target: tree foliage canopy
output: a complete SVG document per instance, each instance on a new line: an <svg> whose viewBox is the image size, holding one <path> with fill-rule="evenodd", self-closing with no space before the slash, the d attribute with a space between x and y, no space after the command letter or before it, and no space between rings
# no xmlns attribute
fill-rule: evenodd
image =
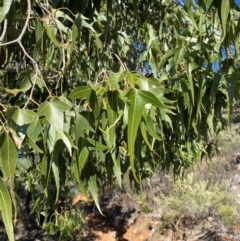
<svg viewBox="0 0 240 241"><path fill-rule="evenodd" d="M123 175L128 172L131 180L140 185L141 180L150 176L156 166L168 170L172 167L175 174L179 174L194 163L200 161L203 156L210 153L216 141L216 136L226 123L222 115L222 108L227 108L229 117L238 90L239 82L239 68L238 64L240 23L239 15L240 10L233 0L198 0L197 4L191 0L186 0L183 7L173 0L154 0L103 1L87 0L80 1L68 0L5 0L0 8L1 35L0 40L0 154L0 208L9 238L13 241L12 205L16 208L14 196L14 184L16 169L17 150L21 149L24 154L34 152L38 157L33 171L28 173L29 189L33 192L36 179L41 188L41 194L35 201L34 207L37 211L40 205L49 205L49 186L53 179L56 187L55 200L58 200L61 188L67 190L69 181L74 179L82 193L88 195L89 190L99 210L97 191L99 185L110 184L117 181L121 188ZM217 64L218 69L212 67Z"/></svg>

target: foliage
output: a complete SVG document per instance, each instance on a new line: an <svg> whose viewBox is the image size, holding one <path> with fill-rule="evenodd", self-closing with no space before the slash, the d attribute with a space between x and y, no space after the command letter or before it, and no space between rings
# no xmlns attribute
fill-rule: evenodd
<svg viewBox="0 0 240 241"><path fill-rule="evenodd" d="M221 111L223 107L227 107L229 117L238 87L239 19L239 9L233 0L212 1L198 0L198 7L190 0L182 7L171 0L142 1L123 1L25 0L5 0L0 9L1 34L0 39L0 62L1 66L0 103L1 202L11 199L16 213L14 194L14 178L16 169L17 149L21 149L25 153L34 151L39 159L35 166L36 180L42 187L41 194L34 204L36 211L39 204L55 206L59 198L59 194L62 189L67 193L69 180L74 179L83 195L89 196L88 190L99 209L97 189L116 180L121 187L123 174L130 170L130 179L140 185L143 178L150 176L156 165L168 170L172 165L175 174L179 174L211 151L212 146L215 142L215 136L223 128L225 123ZM0 205L3 218L10 241L13 241L13 228L10 217L11 215L10 200L4 205ZM149 63L153 76L149 78L143 75L142 63ZM49 204L49 187L54 182L56 187L55 198ZM217 62L220 66L217 72L213 71L212 65ZM222 48L226 48L227 56L222 58ZM136 43L143 45L143 49L138 50ZM228 50L234 45L234 53Z"/></svg>
<svg viewBox="0 0 240 241"><path fill-rule="evenodd" d="M38 173L37 171L37 167L39 160L35 158L29 156L27 157L23 157L20 162L17 163L17 166L15 179L16 183L15 187L16 191L16 196L20 199L24 200L28 205L27 210L32 205L32 211L37 211L37 220L49 234L55 237L59 237L59 240L65 240L69 237L73 237L74 231L81 231L82 225L85 223L83 211L80 205L72 205L73 199L77 194L75 185L73 185L72 181L69 185L69 190L66 195L65 190L60 190L59 195L59 199L55 202L56 189L54 185L50 184L48 188L48 198L46 202L41 204L40 202L43 191L42 185L38 181L36 177ZM35 201L35 205L28 203L30 198ZM26 215L30 215L27 212Z"/></svg>
<svg viewBox="0 0 240 241"><path fill-rule="evenodd" d="M216 210L220 216L220 218L228 228L239 220L239 214L240 207L237 195L235 195L227 191L223 182L220 186L218 183L210 185L208 180L202 180L194 181L194 175L191 171L191 173L183 179L178 178L175 183L170 177L168 177L168 180L173 183L174 182L174 186L168 195L162 195L160 199L156 200L164 210L163 216L164 216L167 222L173 221L175 217L180 216L183 214L187 216L193 215L197 215L202 216L207 215L212 210Z"/></svg>
<svg viewBox="0 0 240 241"><path fill-rule="evenodd" d="M218 210L221 218L222 219L225 226L230 227L234 224L235 224L237 219L237 215L236 211L233 207L227 206L220 206Z"/></svg>

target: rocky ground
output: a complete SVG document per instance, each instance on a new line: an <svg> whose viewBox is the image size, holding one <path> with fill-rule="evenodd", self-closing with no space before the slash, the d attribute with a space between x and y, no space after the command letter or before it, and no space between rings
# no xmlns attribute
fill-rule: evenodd
<svg viewBox="0 0 240 241"><path fill-rule="evenodd" d="M175 215L171 215L177 210L169 210L167 214L165 208L162 204L161 198L170 194L174 187L173 182L169 181L169 176L158 171L153 177L151 181L151 188L146 184L143 185L143 195L141 199L126 185L125 192L116 188L101 196L100 201L102 210L105 216L101 215L96 208L93 203L88 203L85 197L80 195L75 195L71 201L73 205L81 207L85 210L86 222L82 230L76 230L71 240L96 241L178 241L212 241L216 240L221 241L240 241L240 214L234 214L235 219L227 225L213 205L207 212L186 212L184 208ZM220 186L224 183L226 187L226 193L232 198L233 202L240 202L240 123L239 125L240 115L238 109L236 109L233 116L231 129L226 130L221 136L221 140L219 144L221 148L220 155L216 156L210 161L204 161L189 171L189 173L193 173L193 183L198 183L199 180L206 180L209 186ZM16 241L54 241L58 239L48 237L45 231L41 230L36 223L34 215L30 215L26 205L26 196L18 196L19 215L15 225L16 237ZM8 240L4 231L3 223L0 223L0 241L6 241Z"/></svg>

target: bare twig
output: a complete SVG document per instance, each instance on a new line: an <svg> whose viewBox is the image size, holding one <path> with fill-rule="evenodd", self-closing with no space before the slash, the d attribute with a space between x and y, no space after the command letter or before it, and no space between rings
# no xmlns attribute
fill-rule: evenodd
<svg viewBox="0 0 240 241"><path fill-rule="evenodd" d="M18 42L18 43L25 55L26 56L31 60L37 72L39 71L38 65L36 61L27 53L24 47L21 42Z"/></svg>
<svg viewBox="0 0 240 241"><path fill-rule="evenodd" d="M0 47L3 46L9 45L14 43L18 43L21 42L23 36L26 31L26 29L27 29L30 18L31 10L31 5L30 0L27 0L28 4L27 15L26 21L23 28L21 33L17 39L9 42L4 43L0 43ZM4 21L5 27L6 29L7 25L7 22Z"/></svg>
<svg viewBox="0 0 240 241"><path fill-rule="evenodd" d="M4 20L4 25L3 32L0 38L0 47L9 45L14 43L18 43L23 51L25 55L26 56L31 60L36 70L36 72L39 72L39 70L38 66L36 62L26 51L21 42L22 38L25 33L28 26L29 20L30 20L31 10L31 4L30 0L27 0L28 5L27 14L26 22L25 23L21 33L18 37L18 38L12 41L4 43L1 43L1 41L4 37L6 32L7 24L7 19Z"/></svg>
<svg viewBox="0 0 240 241"><path fill-rule="evenodd" d="M5 130L6 133L7 130L4 123L1 121L1 120L0 118L0 122L2 126Z"/></svg>
<svg viewBox="0 0 240 241"><path fill-rule="evenodd" d="M128 68L127 67L122 61L120 58L114 51L111 47L110 45L107 45L113 53L116 58L117 58L121 65L123 69L124 70L129 72Z"/></svg>
<svg viewBox="0 0 240 241"><path fill-rule="evenodd" d="M7 25L7 19L4 20L4 22L3 33L1 34L0 41L0 47L5 46L16 43L18 43L26 57L32 62L35 70L36 71L34 81L33 80L31 91L29 96L23 108L27 108L26 107L31 99L32 99L32 97L37 80L37 77L39 73L39 68L37 63L27 52L21 42L24 35L27 29L29 23L31 12L31 4L30 0L27 0L28 7L27 10L27 16L26 21L22 30L20 34L17 39L5 43L1 43L6 33Z"/></svg>
<svg viewBox="0 0 240 241"><path fill-rule="evenodd" d="M34 90L37 80L37 74L36 72L35 76L31 90L30 94L23 108L24 109L25 109L32 98Z"/></svg>
<svg viewBox="0 0 240 241"><path fill-rule="evenodd" d="M35 100L31 98L31 100L29 100L35 104L35 105L40 106Z"/></svg>
<svg viewBox="0 0 240 241"><path fill-rule="evenodd" d="M191 239L187 239L187 241L195 241L204 236L208 233L207 231L203 233L198 235Z"/></svg>
<svg viewBox="0 0 240 241"><path fill-rule="evenodd" d="M105 79L109 79L108 78L107 72L105 68L102 68L102 71L97 75L100 76L102 74L104 74Z"/></svg>
<svg viewBox="0 0 240 241"><path fill-rule="evenodd" d="M0 37L0 44L2 42L6 33L7 27L7 19L5 19L3 25L3 29L2 33Z"/></svg>

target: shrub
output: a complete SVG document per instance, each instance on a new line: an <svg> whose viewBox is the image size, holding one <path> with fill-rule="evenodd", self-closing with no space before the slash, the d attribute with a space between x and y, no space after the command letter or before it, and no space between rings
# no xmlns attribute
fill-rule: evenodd
<svg viewBox="0 0 240 241"><path fill-rule="evenodd" d="M171 190L168 195L161 195L161 198L157 198L157 202L160 204L163 209L163 214L164 218L167 217L167 220L172 219L181 214L188 215L193 215L204 216L209 214L210 210L217 210L223 224L229 227L239 219L240 205L235 195L227 191L226 187L226 183L223 179L222 185L213 184L209 186L208 182L205 180L198 179L197 182L194 179L194 175L195 174L191 173L182 179L178 178L175 182L172 178L168 176L168 181L174 183Z"/></svg>

